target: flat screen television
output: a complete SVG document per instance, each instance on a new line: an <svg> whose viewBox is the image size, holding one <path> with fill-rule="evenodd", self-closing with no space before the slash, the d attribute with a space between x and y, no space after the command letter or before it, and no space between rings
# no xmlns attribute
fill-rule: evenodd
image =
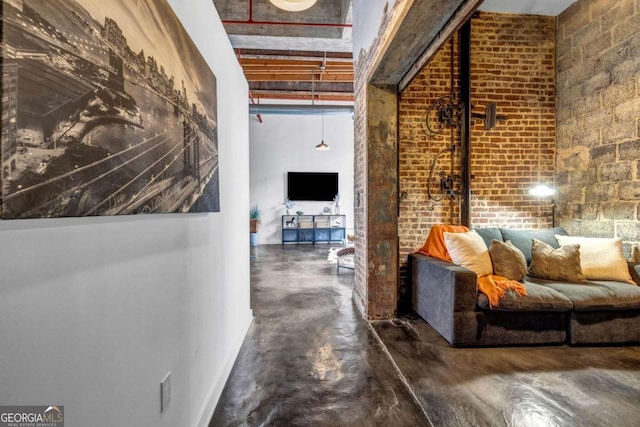
<svg viewBox="0 0 640 427"><path fill-rule="evenodd" d="M338 172L288 172L287 177L287 196L290 200L299 201L333 201L338 191Z"/></svg>

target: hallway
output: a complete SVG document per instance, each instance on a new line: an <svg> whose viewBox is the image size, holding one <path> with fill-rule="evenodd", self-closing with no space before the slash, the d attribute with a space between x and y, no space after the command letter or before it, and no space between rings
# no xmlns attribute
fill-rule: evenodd
<svg viewBox="0 0 640 427"><path fill-rule="evenodd" d="M353 270L342 269L336 274L336 266L326 261L328 245L267 245L252 248L251 275L251 296L254 319L209 426L429 426L427 416L407 390L372 330L357 312L352 302ZM640 346L586 347L552 346L453 349L425 322L413 315L401 319L373 322L373 327L399 367L432 423L438 426L511 426L552 425L635 426L640 415Z"/></svg>
<svg viewBox="0 0 640 427"><path fill-rule="evenodd" d="M342 269L336 274L336 265L326 261L328 245L264 245L252 248L251 275L251 301L254 319L216 409L209 427L249 425L294 426L428 426L425 416L407 391L365 320L359 315L352 301L353 270Z"/></svg>

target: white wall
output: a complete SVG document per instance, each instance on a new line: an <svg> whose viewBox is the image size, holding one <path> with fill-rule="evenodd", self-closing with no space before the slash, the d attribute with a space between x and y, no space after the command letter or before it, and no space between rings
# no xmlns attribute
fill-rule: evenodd
<svg viewBox="0 0 640 427"><path fill-rule="evenodd" d="M0 402L4 404L65 405L66 426L206 426L234 361L252 317L249 302L249 257L247 215L249 207L247 86L211 0L169 0L218 79L221 213L0 221ZM160 414L160 382L170 370L172 377L172 399L167 411Z"/></svg>
<svg viewBox="0 0 640 427"><path fill-rule="evenodd" d="M351 115L347 114L324 116L324 140L330 147L330 151L319 151L314 148L322 140L322 115L262 115L263 123L259 122L254 114L250 119L250 196L252 205L257 204L262 212L262 218L259 236L260 244L281 244L281 217L285 212L284 201L286 197L286 179L288 171L319 172L339 172L340 213L346 215L348 231L354 228L353 201L354 130ZM306 214L321 214L324 206L331 206L333 202L298 202L293 211L301 210Z"/></svg>
<svg viewBox="0 0 640 427"><path fill-rule="evenodd" d="M385 11L390 12L397 0L353 0L352 11L353 9L353 47L354 59L357 61L362 50L368 50L379 33Z"/></svg>

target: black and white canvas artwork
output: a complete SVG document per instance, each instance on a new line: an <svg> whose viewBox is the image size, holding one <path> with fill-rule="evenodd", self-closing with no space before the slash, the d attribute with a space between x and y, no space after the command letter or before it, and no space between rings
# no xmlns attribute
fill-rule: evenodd
<svg viewBox="0 0 640 427"><path fill-rule="evenodd" d="M0 216L4 219L181 212L219 212L219 198L216 78L168 4L166 0L2 0L2 98L1 181Z"/></svg>

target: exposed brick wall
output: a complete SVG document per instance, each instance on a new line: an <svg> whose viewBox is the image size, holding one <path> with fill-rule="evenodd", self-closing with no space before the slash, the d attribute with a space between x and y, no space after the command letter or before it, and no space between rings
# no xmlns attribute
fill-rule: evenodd
<svg viewBox="0 0 640 427"><path fill-rule="evenodd" d="M472 179L471 220L473 227L541 228L551 225L551 200L541 200L528 195L528 189L540 180L553 184L555 155L555 25L553 17L481 13L472 20L472 91L472 113L484 113L485 104L496 101L498 115L506 115L508 120L498 122L494 129L485 132L483 119L474 119L471 128L471 173L476 177ZM408 197L401 203L399 226L401 263L406 262L407 256L422 245L432 225L438 223L459 223L457 201L429 202L426 184L431 163L438 152L451 144L448 132L438 139L424 133L422 123L425 110L441 95L450 91L450 50L447 44L401 95L400 110L400 192L406 192ZM443 155L435 170L450 174L449 153ZM455 153L454 174L460 175L459 149ZM458 92L458 76L454 75L454 92ZM454 65L454 74L458 72L457 61ZM455 143L460 140L456 129ZM460 190L459 180L455 190Z"/></svg>
<svg viewBox="0 0 640 427"><path fill-rule="evenodd" d="M558 216L561 224L572 234L609 237L619 235L625 242L625 252L629 254L631 245L640 243L640 3L636 0L579 0L558 17L557 28L557 148Z"/></svg>
<svg viewBox="0 0 640 427"><path fill-rule="evenodd" d="M439 173L452 174L460 174L460 164L458 150L453 156L454 166L452 172L451 165L452 155L442 151L451 146L451 130L454 130L453 138L455 146L459 146L459 132L457 128L444 127L437 121L437 112L435 108L427 115L427 109L441 97L452 93L451 70L451 41L438 53L405 90L401 94L399 110L400 136L399 159L400 193L406 196L400 204L399 228L400 244L400 258L404 264L408 254L422 246L431 226L436 223L459 223L457 201L446 198L437 203L429 199L427 185L432 163L440 152L430 184L431 193L437 198L441 198ZM453 40L454 74L452 92L459 93L457 73L458 64L457 40ZM435 134L427 129L427 120L433 131L442 133ZM454 216L452 221L451 215L452 211Z"/></svg>
<svg viewBox="0 0 640 427"><path fill-rule="evenodd" d="M356 239L355 246L355 276L354 301L366 317L367 313L368 303L367 280L367 245L366 204L367 150L367 122L366 118L367 104L367 83L365 79L355 79L354 145L354 214ZM366 60L362 59L355 63L364 69Z"/></svg>

